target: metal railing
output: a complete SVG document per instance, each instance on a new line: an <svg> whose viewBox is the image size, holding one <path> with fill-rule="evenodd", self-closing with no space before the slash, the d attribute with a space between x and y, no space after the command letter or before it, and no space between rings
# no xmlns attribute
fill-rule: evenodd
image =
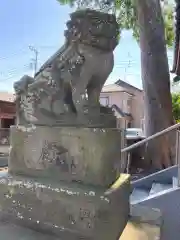
<svg viewBox="0 0 180 240"><path fill-rule="evenodd" d="M161 136L174 130L176 130L176 153L175 157L176 159L176 163L178 166L178 186L180 186L180 151L179 147L180 143L180 131L177 129L180 128L180 123L178 123L163 130L144 139L140 141L122 149L121 150L121 157L122 155L122 154L127 153L127 157L126 172L129 173L130 157L130 151L147 143Z"/></svg>

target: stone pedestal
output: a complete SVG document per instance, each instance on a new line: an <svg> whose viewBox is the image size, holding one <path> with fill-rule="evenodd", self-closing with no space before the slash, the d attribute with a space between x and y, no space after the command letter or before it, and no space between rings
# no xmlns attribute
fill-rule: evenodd
<svg viewBox="0 0 180 240"><path fill-rule="evenodd" d="M33 177L44 177L56 180L61 180L70 182L74 181L83 183L108 187L119 177L120 171L120 150L121 136L120 131L116 129L64 127L51 127L35 126L37 127L30 126L26 128L21 126L11 126L11 147L9 161L9 171L13 174L21 174Z"/></svg>
<svg viewBox="0 0 180 240"><path fill-rule="evenodd" d="M129 214L129 196L130 192L129 175L122 175L118 186L115 186L120 189L107 197L104 194L105 188L101 187L94 187L82 184L74 183L68 183L63 182L57 183L48 180L36 178L29 178L17 176L13 176L8 174L8 173L0 178L0 198L1 214L3 213L4 220L10 220L21 225L46 233L50 233L64 238L62 239L98 239L108 240L111 239L118 239L128 220Z"/></svg>
<svg viewBox="0 0 180 240"><path fill-rule="evenodd" d="M129 206L130 184L129 176L124 174L120 174L120 144L121 136L120 131L116 129L60 127L34 126L30 125L28 127L20 126L12 126L10 139L11 145L9 160L9 173L4 176L0 177L0 200L1 212L4 218L33 229L67 239L91 239L116 240L121 234L128 220L129 214ZM119 188L108 196L103 195L108 188ZM116 182L116 186L112 185L120 175L119 181Z"/></svg>

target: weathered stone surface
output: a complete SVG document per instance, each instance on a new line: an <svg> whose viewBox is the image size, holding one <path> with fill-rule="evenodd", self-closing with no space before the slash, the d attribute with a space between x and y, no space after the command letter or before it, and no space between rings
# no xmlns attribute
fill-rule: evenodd
<svg viewBox="0 0 180 240"><path fill-rule="evenodd" d="M18 226L11 223L5 222L0 222L0 240L66 240L66 238L62 239L61 239L57 237L51 236L47 234L43 234L24 227Z"/></svg>
<svg viewBox="0 0 180 240"><path fill-rule="evenodd" d="M72 126L76 125L85 126L107 126L116 127L114 114L104 114L99 103L99 97L102 88L113 68L114 62L113 51L118 43L118 39L119 27L116 21L115 15L109 14L87 9L71 14L71 19L67 23L67 31L65 32L66 42L54 55L47 60L33 78L28 76L22 77L19 81L14 84L16 94L17 114L17 120L19 124L26 124L30 123L37 124L56 125L54 124L62 125L66 124Z"/></svg>
<svg viewBox="0 0 180 240"><path fill-rule="evenodd" d="M65 35L69 41L73 41L72 40L76 41L77 37L77 36L81 43L95 47L101 49L105 51L113 51L117 45L118 44L119 26L116 20L116 19L115 15L108 14L103 12L98 12L94 10L88 9L84 10L79 10L75 12L70 15L71 19L67 24L68 29L69 30L65 31Z"/></svg>
<svg viewBox="0 0 180 240"><path fill-rule="evenodd" d="M11 173L22 174L30 176L47 177L51 179L71 181L77 181L94 185L109 186L119 177L120 171L120 141L121 135L119 130L115 129L87 128L60 127L30 126L26 128L22 126L11 126L11 138L10 136L11 147L9 161L9 170Z"/></svg>
<svg viewBox="0 0 180 240"><path fill-rule="evenodd" d="M64 239L88 239L101 240L118 239L126 224L129 216L129 205L130 183L128 175L122 175L122 180L118 182L122 185L119 190L107 197L104 196L105 189L81 184L73 183L68 184L63 182L56 183L36 178L28 178L13 176L8 175L0 177L0 197L1 215L1 220L10 220L14 222L43 232L52 233L59 236L69 236Z"/></svg>
<svg viewBox="0 0 180 240"><path fill-rule="evenodd" d="M121 133L116 127L116 119L111 108L100 106L99 99L101 90L113 68L114 62L113 51L117 45L119 28L114 15L87 9L71 13L65 33L66 42L55 54L46 61L34 77L25 76L14 84L16 95L17 119L17 126L12 126L10 139L9 174L0 177L0 221L12 221L18 224L67 239L78 240L82 239L97 240L117 240L124 228L128 220L129 210L130 180L128 175L120 175L121 169L120 157ZM107 187L110 194L106 196L105 194Z"/></svg>

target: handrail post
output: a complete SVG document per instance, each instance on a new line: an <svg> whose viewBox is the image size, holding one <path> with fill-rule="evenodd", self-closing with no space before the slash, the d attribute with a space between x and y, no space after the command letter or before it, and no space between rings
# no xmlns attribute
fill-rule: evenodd
<svg viewBox="0 0 180 240"><path fill-rule="evenodd" d="M178 169L178 177L177 175L178 179L178 187L180 187L180 159L179 152L180 148L179 150L180 136L180 131L178 130L177 129L176 138L176 162Z"/></svg>
<svg viewBox="0 0 180 240"><path fill-rule="evenodd" d="M161 136L174 130L178 131L176 133L176 164L178 168L178 187L180 187L180 147L179 149L180 141L180 130L178 130L180 127L180 123L179 123L165 129L150 136L140 141L122 149L121 150L121 157L123 153L129 153L128 155L130 156L130 151L133 149L143 145L150 141L151 141L156 138ZM129 166L130 162L128 159L127 164L126 172L127 170L129 173ZM108 191L110 190L107 190L105 194L109 194ZM117 187L116 191L118 189Z"/></svg>
<svg viewBox="0 0 180 240"><path fill-rule="evenodd" d="M129 173L131 162L131 156L130 152L128 152L127 159L126 172L128 175Z"/></svg>
<svg viewBox="0 0 180 240"><path fill-rule="evenodd" d="M179 153L178 154L179 150L179 132L180 131L176 130L176 151L175 160L175 164L178 165L178 159L179 155L178 157Z"/></svg>
<svg viewBox="0 0 180 240"><path fill-rule="evenodd" d="M121 150L121 153L130 151L131 150L144 144L147 142L148 142L167 133L173 130L175 130L179 128L180 128L180 123L176 124L165 129L150 136L144 139L139 142L133 144Z"/></svg>
<svg viewBox="0 0 180 240"><path fill-rule="evenodd" d="M121 153L120 166L120 172L124 172L126 168L127 162L127 153L125 152L123 153ZM126 141L126 134L125 129L121 129L121 149L125 148L127 146Z"/></svg>

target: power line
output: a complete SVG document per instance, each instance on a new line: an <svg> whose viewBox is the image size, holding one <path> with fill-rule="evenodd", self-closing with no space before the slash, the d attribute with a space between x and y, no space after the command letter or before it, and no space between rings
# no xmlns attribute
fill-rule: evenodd
<svg viewBox="0 0 180 240"><path fill-rule="evenodd" d="M22 49L19 50L21 51L19 52L20 51L12 53L10 55L9 52L7 57L3 56L0 57L0 60L4 60L2 61L6 60L10 60L8 59L13 58L19 56L20 53L29 53L27 52L29 51Z"/></svg>
<svg viewBox="0 0 180 240"><path fill-rule="evenodd" d="M7 80L18 78L16 77L21 78L19 77L23 74L22 73L24 70L19 71L15 70L11 72L8 72L5 76L5 73L3 77L3 74L1 77L0 75L0 80L1 84L3 82L9 81Z"/></svg>
<svg viewBox="0 0 180 240"><path fill-rule="evenodd" d="M0 60L4 60L2 61L6 60L9 61L11 57L12 58L19 56L23 57L24 56L28 54L29 54L27 49L19 49L19 50L13 53L10 53L12 54L7 53L8 56L0 56ZM48 50L51 49L57 49L57 46L53 45L55 46L50 45L52 46L48 45L50 46L43 45L45 46L39 46L38 49L43 49L43 52ZM37 48L30 46L29 46L30 51L31 50L30 48L32 48L36 50L37 50ZM22 54L23 52L23 56Z"/></svg>
<svg viewBox="0 0 180 240"><path fill-rule="evenodd" d="M22 66L24 67L20 69L16 68L12 68L6 71L0 71L0 76L3 76L4 74L4 76L15 73L24 71L28 66L29 68L29 65L25 64L27 65Z"/></svg>

